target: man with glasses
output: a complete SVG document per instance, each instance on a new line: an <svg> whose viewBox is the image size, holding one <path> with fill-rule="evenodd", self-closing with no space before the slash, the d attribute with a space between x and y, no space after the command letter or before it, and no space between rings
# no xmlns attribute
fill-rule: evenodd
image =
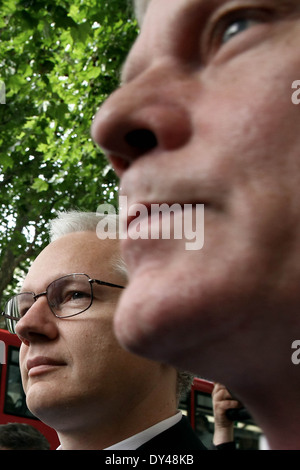
<svg viewBox="0 0 300 470"><path fill-rule="evenodd" d="M99 240L96 235L96 226L100 219L92 214L71 213L53 222L52 237L56 239L45 248L33 263L26 277L21 292L7 302L4 312L10 331L17 334L21 340L20 361L23 384L29 409L39 418L57 431L63 449L90 449L157 450L165 448L169 450L204 450L205 448L177 409L179 395L190 382L191 376L185 373L179 373L172 367L136 356L122 349L116 340L113 331L113 316L119 297L127 282L126 269L119 253L118 241L113 239Z"/></svg>

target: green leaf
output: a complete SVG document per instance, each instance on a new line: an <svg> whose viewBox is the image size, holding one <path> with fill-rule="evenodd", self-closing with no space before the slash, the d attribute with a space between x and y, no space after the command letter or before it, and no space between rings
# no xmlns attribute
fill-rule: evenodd
<svg viewBox="0 0 300 470"><path fill-rule="evenodd" d="M13 168L14 163L13 162L12 158L8 155L0 155L0 164L2 167L3 172L10 168Z"/></svg>
<svg viewBox="0 0 300 470"><path fill-rule="evenodd" d="M36 190L39 193L45 191L47 191L49 187L49 185L47 182L40 178L35 178L34 182L32 185L32 189Z"/></svg>

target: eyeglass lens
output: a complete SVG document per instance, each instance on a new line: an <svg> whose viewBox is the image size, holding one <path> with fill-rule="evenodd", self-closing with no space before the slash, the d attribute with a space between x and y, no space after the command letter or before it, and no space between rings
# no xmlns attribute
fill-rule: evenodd
<svg viewBox="0 0 300 470"><path fill-rule="evenodd" d="M72 275L66 276L55 281L50 284L47 290L47 295L50 308L58 317L65 317L75 315L86 309L90 306L92 298L92 288L87 276L83 274L76 274Z"/></svg>
<svg viewBox="0 0 300 470"><path fill-rule="evenodd" d="M89 308L92 302L92 287L87 275L83 274L72 274L63 277L52 282L48 287L46 291L43 295L47 296L49 306L54 314L59 317L70 317L78 314ZM33 305L38 295L29 292L19 294L10 299L6 305L5 312L8 328L11 332L15 332L15 326L19 319L22 318Z"/></svg>

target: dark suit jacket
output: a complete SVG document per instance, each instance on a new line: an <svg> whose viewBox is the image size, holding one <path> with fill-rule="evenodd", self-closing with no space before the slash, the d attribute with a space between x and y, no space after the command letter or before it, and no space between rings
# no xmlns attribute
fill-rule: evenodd
<svg viewBox="0 0 300 470"><path fill-rule="evenodd" d="M176 424L170 428L159 434L141 446L136 450L140 451L151 452L164 451L172 451L177 453L182 451L203 450L207 450L191 427L187 418L184 415L181 420Z"/></svg>

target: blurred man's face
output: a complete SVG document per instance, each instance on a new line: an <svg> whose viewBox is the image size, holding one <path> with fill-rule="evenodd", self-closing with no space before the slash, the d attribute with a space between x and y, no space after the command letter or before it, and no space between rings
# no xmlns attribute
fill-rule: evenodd
<svg viewBox="0 0 300 470"><path fill-rule="evenodd" d="M300 39L299 1L256 0L252 1L150 0L142 24L141 33L129 55L123 71L123 86L111 96L100 110L93 125L93 137L106 151L121 179L122 195L128 196L128 205L141 203L150 207L153 203L205 204L205 240L203 250L186 251L185 240L124 239L122 248L130 272L130 283L120 302L115 319L116 334L123 345L136 352L168 361L205 375L221 356L226 364L233 350L246 355L251 347L261 347L261 358L264 353L262 340L272 323L273 340L290 344L281 329L283 307L287 323L300 301L299 203L300 191L300 108L292 103L292 83L300 77L299 43Z"/></svg>

